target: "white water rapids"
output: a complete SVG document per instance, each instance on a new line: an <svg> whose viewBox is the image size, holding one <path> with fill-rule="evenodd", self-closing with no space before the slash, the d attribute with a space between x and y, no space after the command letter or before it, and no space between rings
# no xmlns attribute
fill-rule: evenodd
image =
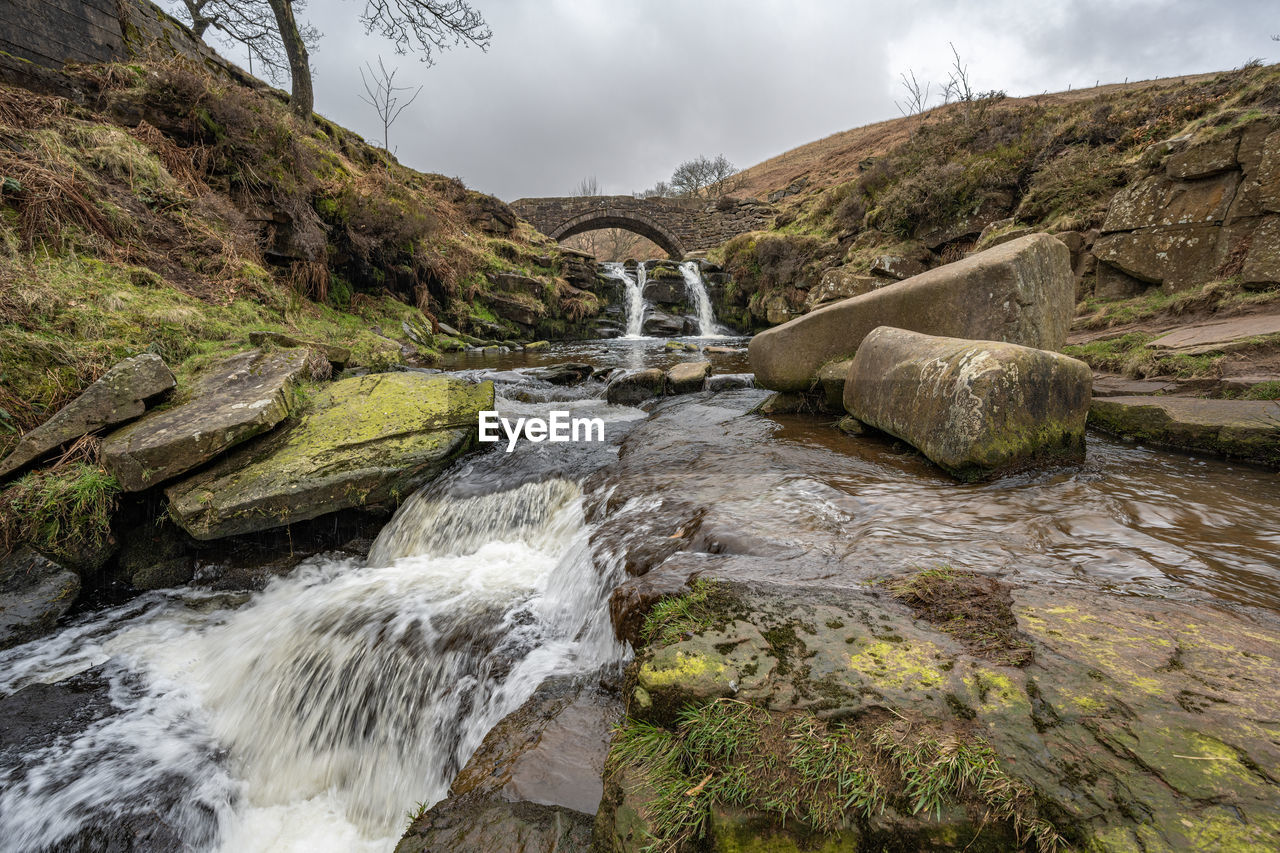
<svg viewBox="0 0 1280 853"><path fill-rule="evenodd" d="M548 674L591 672L623 655L610 630L607 601L618 567L600 571L592 560L578 485L552 478L477 497L412 497L384 529L364 566L352 560L313 559L232 610L224 596L187 590L150 594L24 647L0 653L0 697L31 685L54 684L76 673L110 684L103 717L53 743L25 744L0 754L0 849L32 851L83 843L100 825L165 826L169 833L153 849L245 851L385 851L394 846L414 801L435 802L493 724L518 707Z"/></svg>

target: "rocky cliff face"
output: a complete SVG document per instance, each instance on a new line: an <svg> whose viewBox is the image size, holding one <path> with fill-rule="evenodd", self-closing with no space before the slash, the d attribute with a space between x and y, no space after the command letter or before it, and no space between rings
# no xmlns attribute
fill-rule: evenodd
<svg viewBox="0 0 1280 853"><path fill-rule="evenodd" d="M1235 127L1167 140L1152 147L1143 157L1152 172L1126 186L1113 199L1091 252L1100 262L1095 293L1099 297L1127 297L1155 284L1167 292L1186 290L1220 279L1234 277L1249 286L1264 287L1280 283L1280 118L1260 117Z"/></svg>

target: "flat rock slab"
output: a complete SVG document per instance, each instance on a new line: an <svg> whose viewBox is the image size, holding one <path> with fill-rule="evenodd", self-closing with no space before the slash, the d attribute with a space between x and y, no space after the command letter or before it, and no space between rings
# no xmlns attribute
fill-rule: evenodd
<svg viewBox="0 0 1280 853"><path fill-rule="evenodd" d="M24 467L63 444L106 427L130 421L143 415L148 401L172 389L175 384L174 377L160 357L153 354L143 354L117 363L73 401L62 408L44 423L24 435L12 452L0 462L0 479Z"/></svg>
<svg viewBox="0 0 1280 853"><path fill-rule="evenodd" d="M1171 350L1187 354L1194 354L1212 351L1220 347L1258 336L1280 334L1280 314L1268 314L1241 317L1188 326L1174 330L1150 342L1148 346L1152 348Z"/></svg>
<svg viewBox="0 0 1280 853"><path fill-rule="evenodd" d="M1080 849L1126 853L1131 851L1271 850L1280 845L1280 784L1273 773L1280 760L1274 729L1280 705L1274 685L1280 676L1280 625L1272 614L1238 611L1206 601L1162 601L1043 586L1012 589L1007 607L1031 658L1020 668L979 657L945 632L874 589L820 590L719 580L710 627L637 654L636 684L644 693L632 699L629 712L665 725L684 708L727 696L778 712L805 711L841 721L888 713L980 737L990 745L1004 771L1029 786L1057 826L1089 840ZM927 816L919 816L902 834L938 826Z"/></svg>
<svg viewBox="0 0 1280 853"><path fill-rule="evenodd" d="M287 429L264 437L236 450L208 469L165 489L175 521L196 538L207 540L268 529L353 507L394 505L441 471L453 458L473 445L478 429L478 412L493 408L494 390L492 381L474 385L448 376L398 372L355 377L331 383L317 393L308 411Z"/></svg>
<svg viewBox="0 0 1280 853"><path fill-rule="evenodd" d="M1096 397L1141 396L1175 393L1179 388L1179 383L1160 380L1132 379L1115 375L1094 373L1092 395Z"/></svg>
<svg viewBox="0 0 1280 853"><path fill-rule="evenodd" d="M1108 433L1160 447L1227 457L1280 468L1280 403L1272 401L1256 401L1178 397L1152 397L1131 396L1094 399L1089 410L1089 424Z"/></svg>
<svg viewBox="0 0 1280 853"><path fill-rule="evenodd" d="M257 347L267 344L273 345L283 348L295 348L299 347L317 350L323 353L332 365L340 369L347 365L351 357L351 352L349 348L336 345L307 341L303 341L282 333L270 331L254 331L249 334L250 343Z"/></svg>
<svg viewBox="0 0 1280 853"><path fill-rule="evenodd" d="M273 428L290 414L291 386L309 372L309 362L317 356L309 349L291 349L268 353L252 350L229 358L199 382L188 402L173 408L156 412L107 436L101 448L103 463L126 491L139 491L168 480L204 464L232 446Z"/></svg>
<svg viewBox="0 0 1280 853"><path fill-rule="evenodd" d="M1006 342L1055 351L1064 345L1074 304L1074 283L1067 246L1048 234L1032 234L857 297L840 301L755 335L749 345L749 359L759 387L796 393L810 390L822 365L852 357L865 337L878 326L891 326L934 335Z"/></svg>
<svg viewBox="0 0 1280 853"><path fill-rule="evenodd" d="M0 558L0 650L35 639L52 631L57 621L70 607L79 593L81 585L78 575L50 561L29 548L24 546L6 557Z"/></svg>

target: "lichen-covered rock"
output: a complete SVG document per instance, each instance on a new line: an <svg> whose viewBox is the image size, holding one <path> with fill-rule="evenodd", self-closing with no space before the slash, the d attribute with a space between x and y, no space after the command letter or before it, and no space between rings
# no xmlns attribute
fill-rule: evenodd
<svg viewBox="0 0 1280 853"><path fill-rule="evenodd" d="M1182 180L1190 180L1206 177L1235 168L1237 164L1236 154L1240 141L1239 130L1192 145L1170 156L1165 163L1165 171L1169 177Z"/></svg>
<svg viewBox="0 0 1280 853"><path fill-rule="evenodd" d="M1218 176L1192 181L1177 181L1161 175L1153 175L1123 189L1112 199L1102 226L1102 232L1129 231L1157 226L1176 227L1220 223L1224 220L1240 180L1239 172L1230 172Z"/></svg>
<svg viewBox="0 0 1280 853"><path fill-rule="evenodd" d="M868 293L884 285L886 279L857 273L845 266L825 271L818 286L810 290L805 303L812 309L828 303Z"/></svg>
<svg viewBox="0 0 1280 853"><path fill-rule="evenodd" d="M1085 363L1060 354L1004 343L937 337L881 326L866 337L851 364L844 388L844 408L857 419L910 443L958 479L969 480L986 477L1048 459L1077 461L1083 457L1085 425L1089 406L1092 372Z"/></svg>
<svg viewBox="0 0 1280 853"><path fill-rule="evenodd" d="M348 508L393 505L440 472L451 459L471 447L477 434L479 411L493 408L494 390L491 381L473 385L448 376L399 372L351 378L330 384L317 393L309 410L288 428L240 448L210 468L167 488L171 516L196 539L211 539L272 528Z"/></svg>
<svg viewBox="0 0 1280 853"><path fill-rule="evenodd" d="M70 403L62 408L44 423L24 435L9 455L0 461L0 479L26 466L60 445L103 428L135 419L144 413L147 402L172 389L175 384L174 377L160 357L153 354L144 354L120 361Z"/></svg>
<svg viewBox="0 0 1280 853"><path fill-rule="evenodd" d="M669 368L666 374L666 387L669 394L680 394L701 391L711 371L711 363L706 361L680 363Z"/></svg>
<svg viewBox="0 0 1280 853"><path fill-rule="evenodd" d="M24 545L6 557L0 557L0 650L35 639L52 631L58 619L72 606L82 586L78 575L50 561Z"/></svg>
<svg viewBox="0 0 1280 853"><path fill-rule="evenodd" d="M1067 246L1049 235L1035 233L866 294L829 305L753 337L748 352L758 386L781 391L809 391L820 366L852 356L865 336L878 326L888 325L937 335L1003 341L1052 350L1062 347L1074 304L1075 285Z"/></svg>
<svg viewBox="0 0 1280 853"><path fill-rule="evenodd" d="M635 405L649 399L660 396L664 393L666 377L663 371L657 368L651 368L642 370L628 371L611 377L606 390L606 400L610 403L620 405Z"/></svg>
<svg viewBox="0 0 1280 853"><path fill-rule="evenodd" d="M1280 468L1280 402L1141 396L1117 396L1092 400L1089 412L1089 424L1113 435L1134 439L1151 445L1197 453L1206 453Z"/></svg>
<svg viewBox="0 0 1280 853"><path fill-rule="evenodd" d="M1212 279L1218 263L1218 242L1221 230L1217 225L1162 227L1104 235L1095 242L1092 252L1101 261L1142 282L1161 285L1168 292L1183 291Z"/></svg>
<svg viewBox="0 0 1280 853"><path fill-rule="evenodd" d="M705 574L720 590L719 605L680 639L668 645L639 651L636 667L644 701L632 696L629 713L670 726L670 709L697 707L726 696L780 714L808 713L829 720L914 720L989 746L1000 770L1030 790L1042 816L1083 849L1119 853L1137 850L1265 850L1280 845L1280 786L1270 769L1280 763L1272 722L1280 712L1274 682L1280 675L1280 624L1269 614L1236 612L1204 601L1158 601L1042 586L1006 589L1004 609L1029 653L1020 667L993 662L951 636L955 620L930 624L875 587L812 590L769 583L766 568L749 581L735 558ZM1008 826L989 825L981 809L966 814L949 803L939 813L884 810L865 823L867 850L892 842L909 849L1015 850ZM607 782L597 833L617 850L652 826L643 779L625 764ZM756 831L791 834L793 823L774 820ZM840 843L838 835L809 838L811 849Z"/></svg>
<svg viewBox="0 0 1280 853"><path fill-rule="evenodd" d="M267 353L254 349L227 359L201 380L186 403L151 414L105 437L101 450L103 463L125 491L140 491L194 469L233 446L270 429L287 417L293 404L292 385L309 374L316 360L328 367L322 356L309 349L290 349Z"/></svg>

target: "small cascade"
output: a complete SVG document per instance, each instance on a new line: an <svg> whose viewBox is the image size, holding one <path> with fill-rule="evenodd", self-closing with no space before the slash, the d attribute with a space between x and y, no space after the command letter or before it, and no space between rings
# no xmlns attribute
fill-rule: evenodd
<svg viewBox="0 0 1280 853"><path fill-rule="evenodd" d="M680 264L680 269L683 276L687 294L690 296L699 326L699 337L724 337L719 331L713 308L698 264L694 261L688 261Z"/></svg>
<svg viewBox="0 0 1280 853"><path fill-rule="evenodd" d="M609 623L608 596L621 570L620 558L602 570L592 556L579 485L554 477L476 496L449 495L438 488L412 496L378 537L366 564L317 557L234 610L191 608L177 595L140 598L138 604L32 644L21 661L0 651L0 695L105 664L110 693L107 716L81 736L25 754L0 754L0 848L61 850L107 826L133 826L143 812L167 834L150 849L364 851L389 850L403 826L405 809L417 801L436 802L492 726L523 703L547 676L595 671L624 656Z"/></svg>
<svg viewBox="0 0 1280 853"><path fill-rule="evenodd" d="M643 294L647 280L647 273L644 263L637 264L631 287L628 291L627 326L627 337L632 338L644 337L642 333L644 317L648 304L644 298Z"/></svg>
<svg viewBox="0 0 1280 853"><path fill-rule="evenodd" d="M647 304L643 296L646 274L643 264L639 265L634 273L628 271L622 262L606 262L601 265L606 276L623 282L625 290L625 337L630 339L643 338L642 330Z"/></svg>

